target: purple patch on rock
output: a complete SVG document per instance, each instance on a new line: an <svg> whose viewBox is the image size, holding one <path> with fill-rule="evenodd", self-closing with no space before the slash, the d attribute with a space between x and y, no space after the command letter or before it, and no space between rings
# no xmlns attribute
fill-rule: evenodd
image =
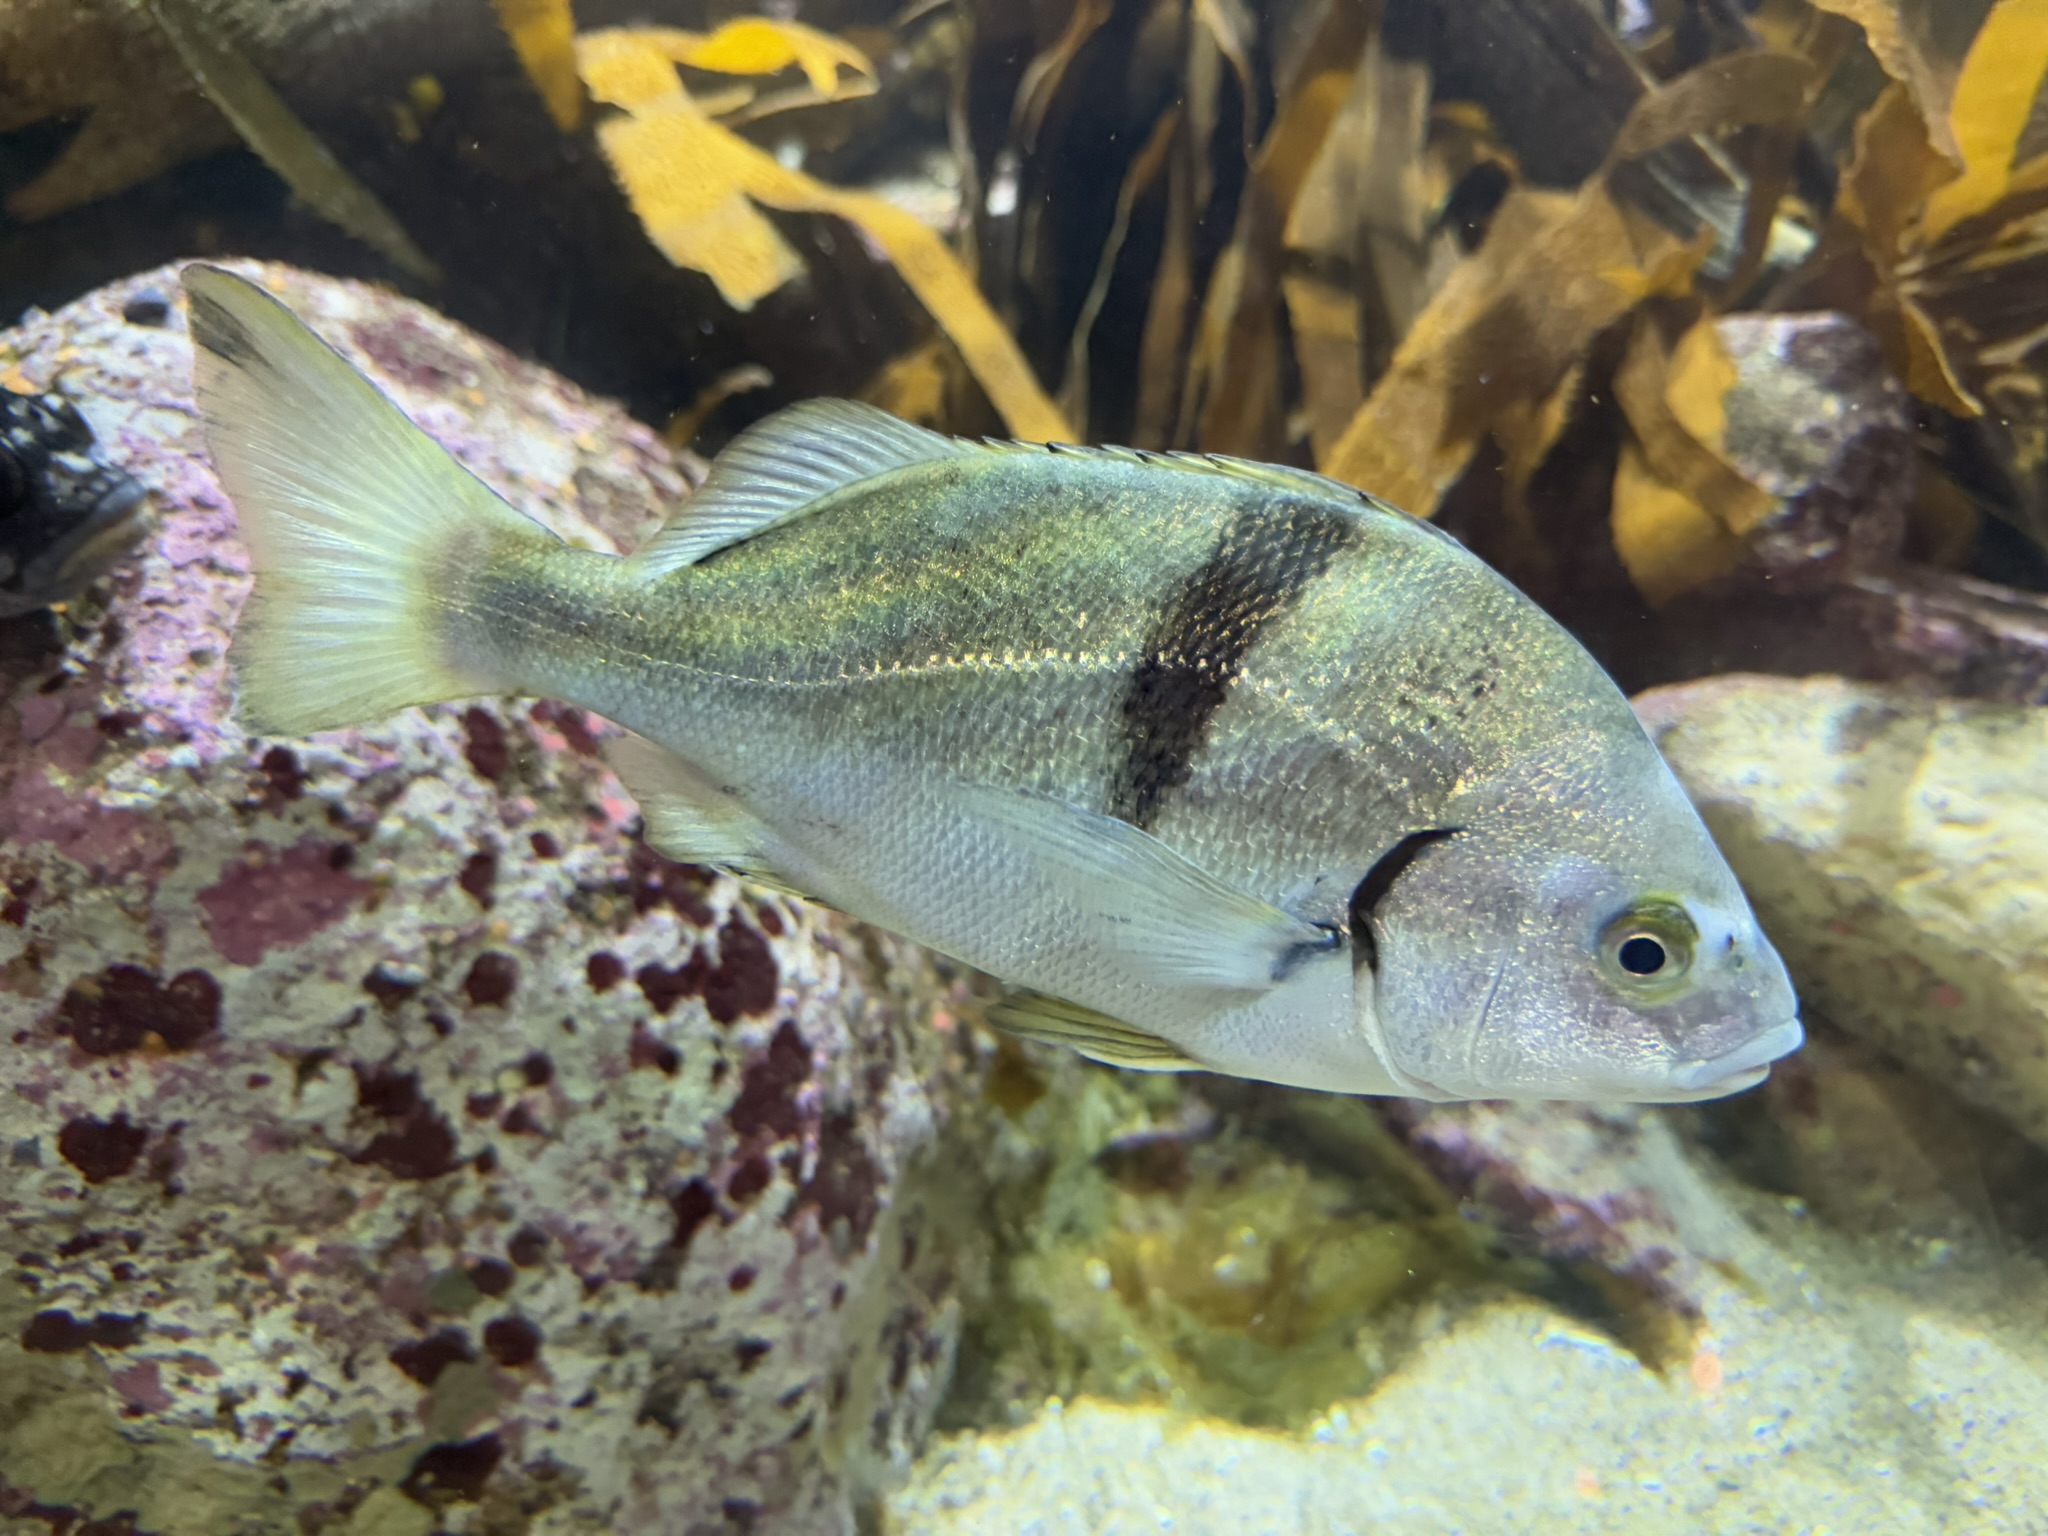
<svg viewBox="0 0 2048 1536"><path fill-rule="evenodd" d="M186 970L162 984L154 973L132 964L113 964L93 976L79 978L70 985L51 1020L55 1033L68 1038L88 1056L109 1057L142 1048L154 1039L173 1052L192 1049L219 1031L222 992L212 976L201 970Z"/></svg>
<svg viewBox="0 0 2048 1536"><path fill-rule="evenodd" d="M671 1011L679 1000L699 992L707 968L700 953L695 953L683 966L675 968L664 967L650 962L634 973L635 980L651 1006L660 1014L665 1015Z"/></svg>
<svg viewBox="0 0 2048 1536"><path fill-rule="evenodd" d="M25 1352L58 1354L82 1351L89 1346L118 1350L130 1349L142 1341L147 1321L145 1316L100 1313L87 1320L60 1309L46 1309L35 1314L23 1328L19 1343Z"/></svg>
<svg viewBox="0 0 2048 1536"><path fill-rule="evenodd" d="M707 1010L719 1024L731 1024L744 1015L759 1015L774 1009L779 993L779 971L772 948L760 933L735 919L729 920L719 931L719 961L704 978L703 995Z"/></svg>
<svg viewBox="0 0 2048 1536"><path fill-rule="evenodd" d="M400 1179L421 1181L446 1175L458 1166L456 1138L446 1119L433 1110L422 1109L395 1130L379 1133L353 1160L359 1164L377 1165Z"/></svg>
<svg viewBox="0 0 2048 1536"><path fill-rule="evenodd" d="M766 1157L754 1156L742 1162L727 1180L727 1195L734 1203L744 1205L755 1199L766 1189L773 1176L772 1166Z"/></svg>
<svg viewBox="0 0 2048 1536"><path fill-rule="evenodd" d="M550 700L540 700L531 707L528 715L537 724L560 733L573 752L586 757L595 756L598 750L598 743L585 712Z"/></svg>
<svg viewBox="0 0 2048 1536"><path fill-rule="evenodd" d="M393 1123L351 1159L359 1165L374 1165L401 1179L424 1180L442 1176L458 1168L457 1139L446 1118L419 1093L417 1075L383 1067L356 1067L359 1105Z"/></svg>
<svg viewBox="0 0 2048 1536"><path fill-rule="evenodd" d="M455 351L415 315L399 314L353 323L348 328L350 338L384 376L412 390L438 394L476 386L477 368L472 360Z"/></svg>
<svg viewBox="0 0 2048 1536"><path fill-rule="evenodd" d="M841 1110L827 1116L820 1127L816 1167L811 1179L801 1186L786 1219L793 1220L805 1209L815 1210L820 1228L828 1230L835 1221L845 1220L856 1247L864 1242L881 1208L882 1171L870 1153L853 1112Z"/></svg>
<svg viewBox="0 0 2048 1536"><path fill-rule="evenodd" d="M467 1271L472 1282L483 1295L495 1298L503 1296L510 1290L515 1278L512 1266L501 1260L487 1258L472 1264Z"/></svg>
<svg viewBox="0 0 2048 1536"><path fill-rule="evenodd" d="M716 1197L710 1185L701 1178L693 1178L672 1193L669 1203L676 1222L670 1243L677 1251L686 1251L696 1232L716 1211Z"/></svg>
<svg viewBox="0 0 2048 1536"><path fill-rule="evenodd" d="M265 752L259 762L259 767L267 782L270 791L282 801L294 801L302 797L306 776L296 755L284 745L274 745Z"/></svg>
<svg viewBox="0 0 2048 1536"><path fill-rule="evenodd" d="M625 978L626 966L617 956L604 951L599 951L589 955L585 966L586 978L593 991L601 994L608 991Z"/></svg>
<svg viewBox="0 0 2048 1536"><path fill-rule="evenodd" d="M462 717L466 757L475 772L484 779L495 782L503 778L509 765L509 756L503 727L492 713L480 706L470 706Z"/></svg>
<svg viewBox="0 0 2048 1536"><path fill-rule="evenodd" d="M746 1066L740 1093L728 1113L728 1122L743 1140L764 1136L773 1142L796 1136L805 1122L798 1100L813 1071L812 1051L793 1021L783 1020L772 1037L766 1053Z"/></svg>
<svg viewBox="0 0 2048 1536"><path fill-rule="evenodd" d="M242 861L229 865L216 883L197 894L213 942L222 955L238 965L256 965L270 948L299 944L335 922L364 901L375 887L335 866L334 845L311 836L285 849L263 844L252 845Z"/></svg>
<svg viewBox="0 0 2048 1536"><path fill-rule="evenodd" d="M516 988L519 973L516 961L510 956L494 951L479 956L472 964L463 982L463 989L470 1002L477 1006L504 1006Z"/></svg>
<svg viewBox="0 0 2048 1536"><path fill-rule="evenodd" d="M0 800L0 843L22 848L43 844L84 866L97 880L116 881L140 872L154 879L176 859L174 835L170 827L147 813L100 804L87 787L66 788L51 773L81 774L104 739L91 724L61 728L42 747L43 762L30 761L20 764ZM62 751L75 735L91 751Z"/></svg>
<svg viewBox="0 0 2048 1536"><path fill-rule="evenodd" d="M510 1369L530 1365L537 1359L542 1341L540 1329L526 1319L514 1316L495 1319L484 1326L484 1349L498 1365Z"/></svg>
<svg viewBox="0 0 2048 1536"><path fill-rule="evenodd" d="M140 1158L148 1133L145 1127L132 1123L124 1112L107 1121L89 1116L74 1117L62 1127L57 1138L57 1150L85 1179L88 1184L97 1185L128 1173Z"/></svg>
<svg viewBox="0 0 2048 1536"><path fill-rule="evenodd" d="M496 852L484 850L472 854L466 859L458 875L458 885L482 907L489 910L494 904L494 889L497 876L498 860Z"/></svg>
<svg viewBox="0 0 2048 1536"><path fill-rule="evenodd" d="M448 1366L459 1363L474 1363L476 1356L465 1332L449 1326L423 1338L394 1346L387 1355L394 1366L423 1387L431 1387Z"/></svg>
<svg viewBox="0 0 2048 1536"><path fill-rule="evenodd" d="M667 859L639 842L631 847L628 859L628 876L636 911L643 913L665 905L697 927L708 927L717 914L702 896L710 878L703 870Z"/></svg>
<svg viewBox="0 0 2048 1536"><path fill-rule="evenodd" d="M111 1373L109 1383L123 1400L125 1416L164 1412L174 1406L176 1399L163 1384L159 1367L156 1361L143 1361Z"/></svg>
<svg viewBox="0 0 2048 1536"><path fill-rule="evenodd" d="M636 1070L650 1068L657 1070L668 1076L675 1076L681 1065L681 1054L675 1047L657 1038L647 1030L644 1022L636 1020L629 1045L629 1065Z"/></svg>
<svg viewBox="0 0 2048 1536"><path fill-rule="evenodd" d="M431 1507L447 1501L479 1501L491 1476L503 1457L503 1444L498 1435L487 1434L468 1441L440 1443L418 1456L400 1487L410 1498Z"/></svg>

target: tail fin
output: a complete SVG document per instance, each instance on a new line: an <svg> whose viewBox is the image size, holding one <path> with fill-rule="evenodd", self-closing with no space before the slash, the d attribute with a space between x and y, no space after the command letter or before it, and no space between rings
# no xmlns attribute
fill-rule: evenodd
<svg viewBox="0 0 2048 1536"><path fill-rule="evenodd" d="M230 650L240 685L240 714L253 731L293 735L372 720L412 705L491 691L503 681L470 674L456 665L434 623L433 585L464 541L495 530L544 540L552 536L503 502L412 423L364 377L262 288L223 270L194 264L183 273L195 350L196 393L216 468L233 503L257 576Z"/></svg>

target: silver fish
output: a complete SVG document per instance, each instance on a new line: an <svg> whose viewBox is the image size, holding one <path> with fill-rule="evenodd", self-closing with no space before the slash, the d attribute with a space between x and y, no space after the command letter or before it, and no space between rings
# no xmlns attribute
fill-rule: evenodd
<svg viewBox="0 0 2048 1536"><path fill-rule="evenodd" d="M409 705L498 692L559 696L637 733L614 758L656 848L818 899L988 971L1015 989L997 1022L1133 1068L1213 1070L1311 1088L1432 1098L1698 1099L1749 1087L1802 1039L1789 979L1708 834L1614 685L1557 625L1444 533L1345 486L1295 470L1208 457L952 440L843 401L798 405L741 434L667 530L626 559L571 548L496 498L268 294L231 274L187 268L199 401L258 576L233 645L243 717L259 732L294 734L373 719Z"/></svg>

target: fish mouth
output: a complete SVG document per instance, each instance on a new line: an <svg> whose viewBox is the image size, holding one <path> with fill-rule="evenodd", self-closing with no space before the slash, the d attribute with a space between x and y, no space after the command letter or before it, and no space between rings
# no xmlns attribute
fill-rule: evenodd
<svg viewBox="0 0 2048 1536"><path fill-rule="evenodd" d="M1764 1032L1734 1050L1719 1056L1683 1063L1673 1070L1668 1082L1682 1093L1706 1096L1730 1094L1753 1086L1768 1077L1770 1064L1798 1049L1804 1042L1803 1026L1794 1018Z"/></svg>

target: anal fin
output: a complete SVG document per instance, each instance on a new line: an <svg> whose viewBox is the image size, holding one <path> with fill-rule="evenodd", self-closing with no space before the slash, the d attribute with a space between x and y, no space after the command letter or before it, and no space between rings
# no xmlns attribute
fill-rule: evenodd
<svg viewBox="0 0 2048 1536"><path fill-rule="evenodd" d="M1166 1040L1097 1011L1036 992L1016 990L988 1009L989 1021L1012 1034L1035 1041L1067 1047L1096 1061L1131 1070L1167 1072L1205 1069Z"/></svg>
<svg viewBox="0 0 2048 1536"><path fill-rule="evenodd" d="M781 893L808 900L775 869L768 853L773 841L765 826L732 795L713 783L683 757L639 736L626 736L608 744L605 757L642 809L645 842L658 853L681 862L714 866Z"/></svg>

